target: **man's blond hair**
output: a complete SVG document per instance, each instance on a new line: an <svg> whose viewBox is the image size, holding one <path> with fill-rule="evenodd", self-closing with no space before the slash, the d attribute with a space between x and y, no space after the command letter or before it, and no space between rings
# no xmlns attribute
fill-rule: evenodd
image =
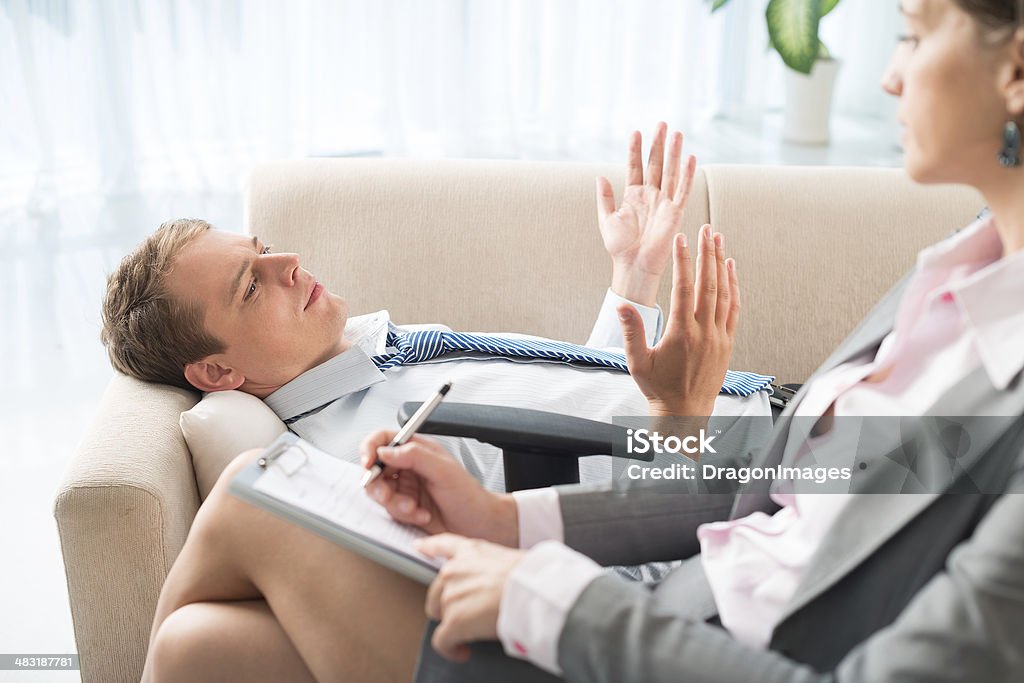
<svg viewBox="0 0 1024 683"><path fill-rule="evenodd" d="M116 270L108 277L106 295L103 303L101 340L115 369L138 379L194 389L185 378L184 369L187 364L224 350L224 344L204 330L202 310L197 303L175 299L168 290L166 279L176 258L185 246L212 228L208 222L197 219L179 219L164 223L132 252L123 258Z"/></svg>

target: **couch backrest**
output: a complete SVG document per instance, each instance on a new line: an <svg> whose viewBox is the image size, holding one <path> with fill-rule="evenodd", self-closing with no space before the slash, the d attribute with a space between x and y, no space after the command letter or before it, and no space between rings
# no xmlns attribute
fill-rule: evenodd
<svg viewBox="0 0 1024 683"><path fill-rule="evenodd" d="M352 315L387 308L398 323L440 322L461 330L524 332L579 342L585 340L611 274L596 226L594 177L606 174L621 199L623 169L604 165L512 161L320 160L274 162L256 168L248 179L245 228L280 250L298 251L306 268L348 301ZM732 367L773 373L783 381L803 381L900 275L913 266L916 251L968 223L982 206L978 194L963 188L915 186L899 169L725 166L700 168L683 222L691 242L702 223L710 222L725 235L727 251L737 259L744 310ZM667 274L660 299L667 311L669 279Z"/></svg>

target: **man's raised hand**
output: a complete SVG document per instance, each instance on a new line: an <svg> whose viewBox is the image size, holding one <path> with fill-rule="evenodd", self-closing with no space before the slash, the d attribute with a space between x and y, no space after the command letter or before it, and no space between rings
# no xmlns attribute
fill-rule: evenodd
<svg viewBox="0 0 1024 683"><path fill-rule="evenodd" d="M663 122L658 124L651 146L645 178L642 160L642 142L640 133L636 130L630 137L626 186L622 203L617 210L611 183L604 177L597 178L597 202L600 233L613 264L612 290L619 296L650 307L655 304L660 281L669 257L673 236L681 231L683 213L691 188L696 162L692 155L682 164L683 135L676 131L669 137L666 151L667 126Z"/></svg>
<svg viewBox="0 0 1024 683"><path fill-rule="evenodd" d="M696 279L691 266L688 246L684 234L676 236L673 249L674 267L671 309L662 339L653 347L647 346L642 319L630 305L623 304L618 307L628 367L633 378L647 399L653 415L694 416L709 416L722 385L731 356L740 310L740 292L734 259L725 259L724 239L721 234L713 234L710 225L704 225L699 234Z"/></svg>

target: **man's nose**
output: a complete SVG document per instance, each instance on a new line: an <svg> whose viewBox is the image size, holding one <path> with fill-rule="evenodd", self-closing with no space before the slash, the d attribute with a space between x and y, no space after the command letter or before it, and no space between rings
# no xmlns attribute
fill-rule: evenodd
<svg viewBox="0 0 1024 683"><path fill-rule="evenodd" d="M269 259L268 268L283 285L290 286L295 284L297 279L300 266L299 258L298 254L292 253L283 252L268 254L262 258Z"/></svg>

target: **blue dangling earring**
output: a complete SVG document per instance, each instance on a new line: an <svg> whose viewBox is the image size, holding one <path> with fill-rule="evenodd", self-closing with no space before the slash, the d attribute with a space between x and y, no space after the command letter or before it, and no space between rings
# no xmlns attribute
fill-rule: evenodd
<svg viewBox="0 0 1024 683"><path fill-rule="evenodd" d="M1020 166L1021 162L1021 132L1020 128L1016 122L1011 120L1005 125L1003 133L1003 145L998 155L999 163L1004 167L1010 168Z"/></svg>

